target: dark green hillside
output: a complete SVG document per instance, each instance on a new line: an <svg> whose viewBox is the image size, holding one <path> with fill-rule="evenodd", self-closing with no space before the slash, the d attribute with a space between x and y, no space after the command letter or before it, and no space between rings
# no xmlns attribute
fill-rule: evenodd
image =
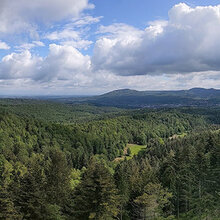
<svg viewBox="0 0 220 220"><path fill-rule="evenodd" d="M31 117L37 119L50 122L65 123L73 123L83 121L87 121L101 118L105 116L119 114L123 110L112 107L105 107L99 108L95 106L86 104L76 104L78 105L65 104L49 101L44 100L26 99L0 99L0 111L4 111L12 113L21 116Z"/></svg>

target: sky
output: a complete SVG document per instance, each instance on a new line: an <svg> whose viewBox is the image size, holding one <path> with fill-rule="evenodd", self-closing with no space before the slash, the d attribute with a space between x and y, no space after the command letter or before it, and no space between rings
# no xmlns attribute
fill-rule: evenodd
<svg viewBox="0 0 220 220"><path fill-rule="evenodd" d="M140 90L172 90L189 89L194 87L213 88L220 89L220 1L212 0L191 0L185 1L165 0L26 0L0 0L0 95L88 95L101 94L113 90L126 88Z"/></svg>

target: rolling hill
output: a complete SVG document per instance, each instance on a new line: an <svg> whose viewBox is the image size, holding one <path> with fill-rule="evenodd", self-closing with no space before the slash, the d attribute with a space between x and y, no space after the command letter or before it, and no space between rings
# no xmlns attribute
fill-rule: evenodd
<svg viewBox="0 0 220 220"><path fill-rule="evenodd" d="M220 90L215 89L193 88L188 90L168 91L141 91L126 89L116 90L102 95L89 97L73 98L69 97L52 99L55 101L71 104L76 103L86 103L95 105L100 106L110 106L124 108L140 108L151 107L152 108L165 107L194 106L218 106L220 103Z"/></svg>

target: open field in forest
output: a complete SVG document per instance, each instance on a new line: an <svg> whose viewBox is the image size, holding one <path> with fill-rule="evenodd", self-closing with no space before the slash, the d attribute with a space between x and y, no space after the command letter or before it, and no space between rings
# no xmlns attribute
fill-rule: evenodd
<svg viewBox="0 0 220 220"><path fill-rule="evenodd" d="M128 158L126 159L130 159L135 155L136 155L141 151L145 149L146 149L146 145L142 145L132 144L128 144L126 148L128 149L129 147L131 151L131 155L126 157Z"/></svg>
<svg viewBox="0 0 220 220"><path fill-rule="evenodd" d="M128 159L132 159L133 156L138 154L141 151L145 149L146 149L146 145L129 144L127 144L126 148L124 150L124 155L120 157L115 158L114 162L115 161L125 160L123 159L127 158ZM129 155L127 155L128 148L130 148L131 152L131 154Z"/></svg>

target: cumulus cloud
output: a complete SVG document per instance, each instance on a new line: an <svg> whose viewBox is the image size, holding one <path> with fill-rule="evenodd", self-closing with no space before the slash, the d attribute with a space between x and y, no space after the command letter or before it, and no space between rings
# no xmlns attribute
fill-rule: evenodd
<svg viewBox="0 0 220 220"><path fill-rule="evenodd" d="M19 53L12 53L2 58L0 65L0 80L5 79L9 80L12 79L29 79L34 81L43 82L49 82L53 80L66 80L81 79L83 80L90 70L91 63L90 61L90 57L82 55L77 49L71 46L51 44L49 47L49 52L48 56L44 58L37 56L32 55L29 50L25 50Z"/></svg>
<svg viewBox="0 0 220 220"><path fill-rule="evenodd" d="M25 30L36 29L36 23L48 23L61 20L67 18L78 17L83 10L88 9L94 8L94 5L89 3L88 0L45 0L13 0L7 1L9 0L0 0L0 33L7 33L20 32Z"/></svg>
<svg viewBox="0 0 220 220"><path fill-rule="evenodd" d="M37 67L40 62L42 62L42 58L34 56L27 50L20 53L12 53L2 58L2 60L0 63L0 79L19 79L30 78L35 74L36 70Z"/></svg>
<svg viewBox="0 0 220 220"><path fill-rule="evenodd" d="M6 50L10 49L10 45L9 47L4 41L3 43L0 39L0 50Z"/></svg>
<svg viewBox="0 0 220 220"><path fill-rule="evenodd" d="M173 73L188 73L193 72L216 71L220 70L220 5L216 6L198 7L192 8L185 4L181 3L173 7L169 12L169 19L166 21L157 21L151 22L145 30L139 30L124 24L116 24L100 28L99 33L105 33L105 36L101 36L95 45L92 61L94 70L108 70L116 74L123 75L133 75Z"/></svg>
<svg viewBox="0 0 220 220"><path fill-rule="evenodd" d="M63 45L63 46L55 44L51 44L50 46L50 50L49 54L43 62L40 70L36 77L37 80L44 80L48 81L55 78L59 80L70 80L78 76L78 75L82 75L86 74L89 70L91 65L90 58L89 56L85 56L79 52L76 48L72 47L73 46Z"/></svg>

